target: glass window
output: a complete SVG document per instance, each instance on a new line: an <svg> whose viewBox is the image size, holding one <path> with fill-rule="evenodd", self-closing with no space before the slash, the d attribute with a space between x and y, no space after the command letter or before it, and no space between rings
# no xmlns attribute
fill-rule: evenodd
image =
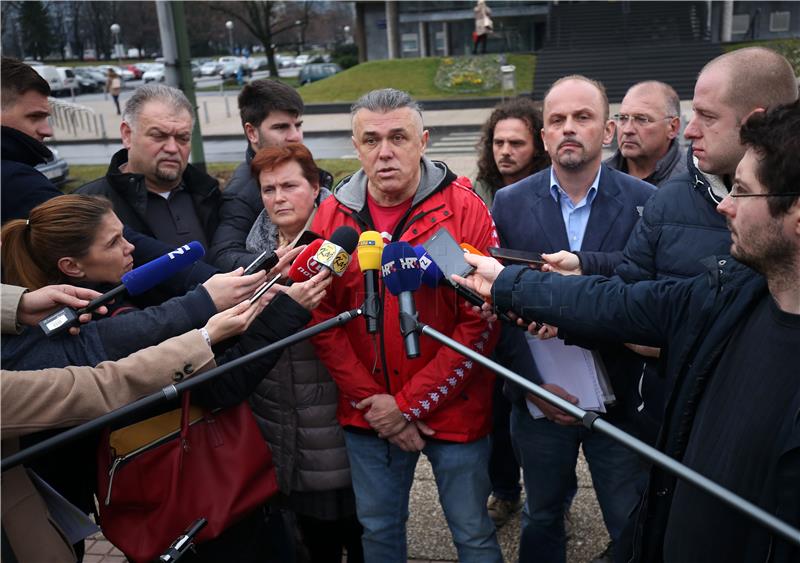
<svg viewBox="0 0 800 563"><path fill-rule="evenodd" d="M770 25L769 30L772 32L785 32L790 30L790 17L791 15L789 11L782 11L780 12L771 12L770 17Z"/></svg>
<svg viewBox="0 0 800 563"><path fill-rule="evenodd" d="M419 49L419 45L418 36L416 33L403 33L401 37L402 49L402 53L414 54L418 53Z"/></svg>
<svg viewBox="0 0 800 563"><path fill-rule="evenodd" d="M732 34L745 34L749 30L750 18L750 14L734 14L732 21Z"/></svg>

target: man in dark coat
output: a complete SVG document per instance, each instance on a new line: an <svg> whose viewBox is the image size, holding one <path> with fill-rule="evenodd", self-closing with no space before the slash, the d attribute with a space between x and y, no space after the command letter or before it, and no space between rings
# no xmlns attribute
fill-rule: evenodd
<svg viewBox="0 0 800 563"><path fill-rule="evenodd" d="M195 240L208 248L218 225L218 212L221 194L216 180L188 164L193 121L193 108L181 90L159 84L148 84L137 89L126 104L120 131L124 148L113 156L106 176L81 187L77 193L106 196L111 200L116 214L125 225L161 241L174 248Z"/></svg>

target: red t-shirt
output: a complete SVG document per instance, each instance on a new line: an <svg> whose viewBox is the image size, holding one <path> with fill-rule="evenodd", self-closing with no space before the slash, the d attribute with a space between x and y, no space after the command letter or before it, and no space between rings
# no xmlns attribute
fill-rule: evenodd
<svg viewBox="0 0 800 563"><path fill-rule="evenodd" d="M398 205L388 207L379 205L373 197L368 193L367 196L369 211L376 229L381 235L385 244L392 242L392 234L403 216L410 208L412 204L413 197Z"/></svg>

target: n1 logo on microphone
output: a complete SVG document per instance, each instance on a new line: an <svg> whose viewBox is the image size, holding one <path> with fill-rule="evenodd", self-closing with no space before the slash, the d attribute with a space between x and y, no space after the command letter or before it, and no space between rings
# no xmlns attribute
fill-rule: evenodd
<svg viewBox="0 0 800 563"><path fill-rule="evenodd" d="M184 253L189 251L191 250L189 245L188 244L177 248L177 249L168 253L167 254L167 255L171 261L172 260L177 256L183 255Z"/></svg>

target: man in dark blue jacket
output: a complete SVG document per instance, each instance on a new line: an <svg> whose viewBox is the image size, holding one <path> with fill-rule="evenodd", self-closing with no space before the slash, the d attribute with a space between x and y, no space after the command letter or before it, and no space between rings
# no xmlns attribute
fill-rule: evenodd
<svg viewBox="0 0 800 563"><path fill-rule="evenodd" d="M690 278L704 271L701 261L706 256L728 253L730 235L724 219L714 208L727 195L737 165L746 150L737 137L740 125L751 113L797 100L798 93L793 68L783 56L766 48L752 47L725 54L708 63L698 77L693 97L694 116L686 128L685 136L693 142L687 161L688 170L664 183L644 208L642 218L624 249L624 255L587 252L578 252L579 263L574 254L560 253L551 258L559 267L576 273L610 275L615 273L628 283L644 280ZM632 412L641 436L652 443L657 435L665 402L672 384L663 375L663 368L657 360L658 350L637 347L649 357L637 386L639 393Z"/></svg>
<svg viewBox="0 0 800 563"><path fill-rule="evenodd" d="M613 124L608 118L608 104L603 85L581 76L569 76L556 81L544 99L544 122L542 136L553 166L496 192L492 212L503 247L521 250L552 252L562 250L620 251L639 218L639 211L655 190L651 185L601 164L603 144L610 141L614 131ZM522 525L520 560L565 561L566 553L563 513L573 494L575 464L581 443L593 477L593 482L612 542L618 539L639 496L644 479L639 460L629 451L603 436L589 434L571 419L538 399L518 394L512 402L511 429L512 442L523 469L527 496ZM534 342L529 344L517 328L505 327L503 342L512 341L500 360L507 363L532 354L537 367L524 374L567 400L575 403L578 399L557 383L561 375L558 369L543 369L542 356L549 353ZM618 345L602 347L592 358L605 366L613 386L617 404L609 414L621 423L622 407L632 393L630 382L640 365L631 352ZM568 353L584 354L579 347L569 346ZM542 336L550 329L542 327Z"/></svg>
<svg viewBox="0 0 800 563"><path fill-rule="evenodd" d="M746 153L737 168L730 192L717 207L732 233L731 256L708 260L705 274L686 280L662 280L626 284L618 278L563 276L512 266L504 269L490 258L466 259L477 267L477 275L463 282L486 297L491 295L498 310L511 310L527 318L553 323L575 335L666 347L665 368L675 385L667 405L657 447L667 454L795 527L800 526L800 346L800 160L800 102L752 114L740 131ZM649 563L799 561L800 537L792 543L758 526L742 513L679 480L661 468L653 467L647 491L640 506L634 540L634 560Z"/></svg>

